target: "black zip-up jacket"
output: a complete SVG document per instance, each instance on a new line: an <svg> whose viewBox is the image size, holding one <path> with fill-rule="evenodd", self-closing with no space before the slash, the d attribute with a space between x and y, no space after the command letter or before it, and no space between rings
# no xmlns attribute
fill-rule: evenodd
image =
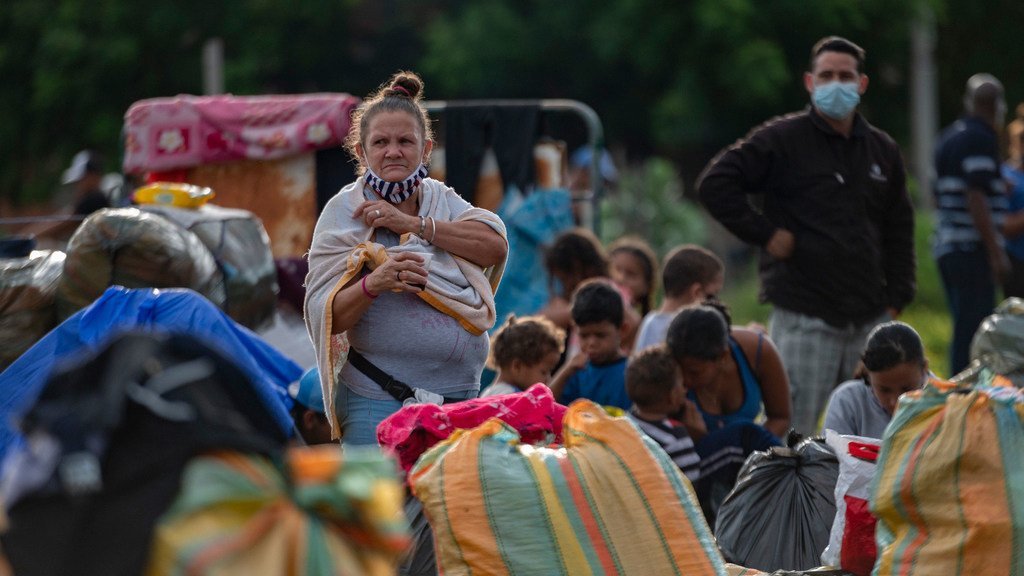
<svg viewBox="0 0 1024 576"><path fill-rule="evenodd" d="M856 114L850 137L845 139L811 108L770 120L717 155L698 178L699 197L712 216L743 241L761 247L761 300L792 311L824 319L829 324L840 327L873 319L889 307L901 310L914 298L916 265L913 239L914 211L906 189L905 172L899 148L892 138ZM776 260L763 249L775 230L784 228L795 234L795 250L788 260ZM760 209L754 207L750 195L760 196Z"/></svg>

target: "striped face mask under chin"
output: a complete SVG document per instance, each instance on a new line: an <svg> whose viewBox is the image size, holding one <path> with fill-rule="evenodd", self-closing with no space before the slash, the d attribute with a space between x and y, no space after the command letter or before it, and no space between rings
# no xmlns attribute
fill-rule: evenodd
<svg viewBox="0 0 1024 576"><path fill-rule="evenodd" d="M409 198L419 186L428 173L426 166L421 163L409 177L400 182L389 182L384 180L377 175L367 166L364 175L365 183L387 201L393 205L397 205Z"/></svg>

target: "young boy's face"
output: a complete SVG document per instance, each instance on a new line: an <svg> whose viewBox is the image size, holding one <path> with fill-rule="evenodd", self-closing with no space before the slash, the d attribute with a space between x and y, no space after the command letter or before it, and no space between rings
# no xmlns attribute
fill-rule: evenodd
<svg viewBox="0 0 1024 576"><path fill-rule="evenodd" d="M508 374L507 381L518 388L525 390L534 384L539 383L548 384L554 369L560 359L561 355L557 350L550 350L540 362L530 365L518 360L513 360Z"/></svg>
<svg viewBox="0 0 1024 576"><path fill-rule="evenodd" d="M589 361L600 364L610 362L619 358L621 354L621 329L609 320L581 325L577 327L580 348L581 352L587 355Z"/></svg>

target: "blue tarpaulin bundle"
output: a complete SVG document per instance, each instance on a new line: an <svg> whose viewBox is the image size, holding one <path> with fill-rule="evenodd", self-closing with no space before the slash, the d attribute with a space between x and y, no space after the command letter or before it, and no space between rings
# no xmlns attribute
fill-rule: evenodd
<svg viewBox="0 0 1024 576"><path fill-rule="evenodd" d="M0 459L20 440L14 422L36 399L50 375L63 364L96 352L113 336L128 330L156 331L189 334L205 341L233 360L251 379L258 395L283 431L290 434L292 422L288 411L292 402L287 393L287 386L302 375L301 368L249 330L239 325L200 294L189 289L128 289L112 285L94 303L71 316L40 340L0 374Z"/></svg>

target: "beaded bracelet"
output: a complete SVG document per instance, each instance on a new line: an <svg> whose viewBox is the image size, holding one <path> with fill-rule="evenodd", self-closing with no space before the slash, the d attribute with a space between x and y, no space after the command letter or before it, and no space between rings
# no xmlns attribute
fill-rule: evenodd
<svg viewBox="0 0 1024 576"><path fill-rule="evenodd" d="M361 285L362 290L366 297L372 300L378 298L380 294L374 294L367 289L366 284L366 276L362 276Z"/></svg>

